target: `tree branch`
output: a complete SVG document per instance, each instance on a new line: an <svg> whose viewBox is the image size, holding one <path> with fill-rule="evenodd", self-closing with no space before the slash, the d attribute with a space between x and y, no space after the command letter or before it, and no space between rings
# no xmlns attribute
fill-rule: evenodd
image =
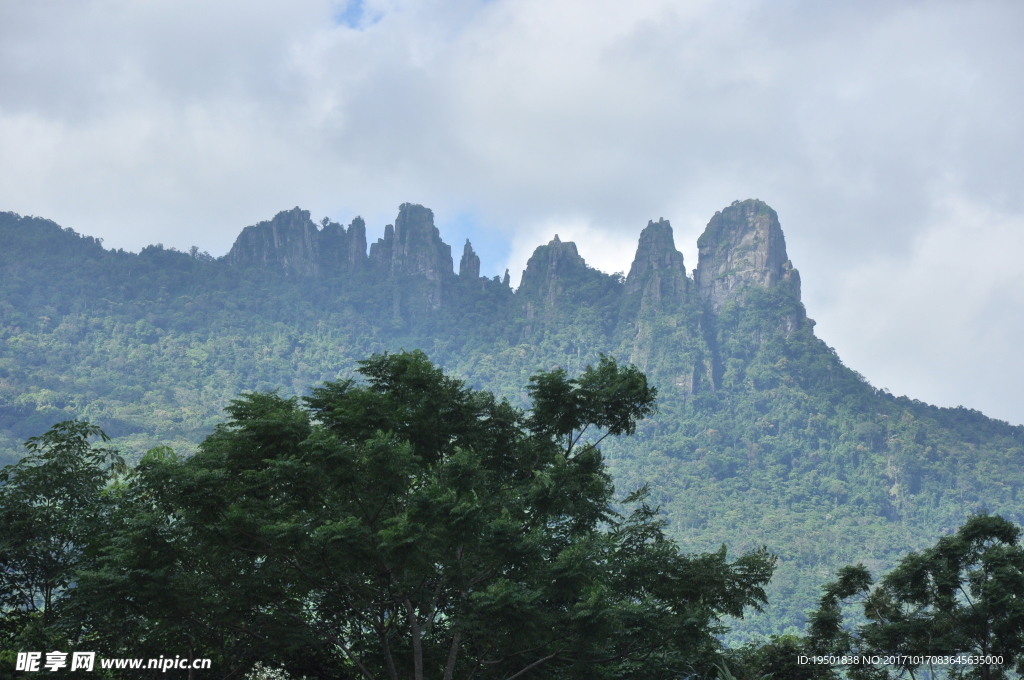
<svg viewBox="0 0 1024 680"><path fill-rule="evenodd" d="M560 649L547 656L537 660L510 676L508 676L503 680L513 680L538 666L556 657L562 650Z"/></svg>

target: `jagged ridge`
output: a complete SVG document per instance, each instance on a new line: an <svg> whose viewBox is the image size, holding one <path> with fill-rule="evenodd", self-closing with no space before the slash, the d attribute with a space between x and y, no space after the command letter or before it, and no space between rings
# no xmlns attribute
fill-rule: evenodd
<svg viewBox="0 0 1024 680"><path fill-rule="evenodd" d="M159 442L187 451L218 421L220 408L240 391L277 389L300 395L319 382L349 376L356 361L374 352L419 348L478 387L489 388L521 406L529 374L558 365L575 372L603 352L640 364L659 388L662 412L626 443L604 443L621 491L650 482L677 538L694 550L766 542L785 559L773 595L775 632L800 622L827 570L838 563L875 559L877 572L888 560L955 527L966 512L988 510L1024 519L1024 431L965 409L940 409L878 392L845 366L815 334L800 300L799 278L788 258L778 216L760 201L742 201L717 213L700 239L696 274L689 278L666 220L651 221L640 235L636 256L625 279L588 268L574 245L557 239L536 249L515 293L504 279L479 277L479 259L467 242L457 275L428 209L408 204L367 254L364 223L314 225L304 211L292 210L243 231L229 256L219 260L152 245L138 254L104 250L101 244L44 220L0 213L0 449L10 455L26 437L40 433L56 420L85 415L107 428L131 459Z"/></svg>

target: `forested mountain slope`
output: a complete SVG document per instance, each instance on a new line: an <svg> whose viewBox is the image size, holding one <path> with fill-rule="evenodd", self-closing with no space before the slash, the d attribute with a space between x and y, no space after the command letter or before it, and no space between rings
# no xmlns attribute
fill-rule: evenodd
<svg viewBox="0 0 1024 680"><path fill-rule="evenodd" d="M458 271L426 208L404 203L395 222L367 249L366 226L358 217L347 227L325 220L319 227L298 207L244 230L226 258L151 246L137 254L113 250L44 219L0 213L0 455L13 461L23 441L62 419L82 416L104 427L130 459L159 443L187 453L218 422L227 400L248 389L304 393L323 380L350 376L357 360L377 351L417 348L476 387L493 390L522 405L529 374L558 365L574 373L604 352L639 365L658 387L660 414L642 424L636 437L604 446L621 493L649 482L675 536L689 549L744 548L763 543L781 557L768 611L743 627L776 633L801 624L819 586L837 565L862 561L877 573L898 556L953 530L971 513L985 510L1024 520L1024 430L965 409L942 409L875 390L818 338L800 300L800 277L789 260L777 214L761 201L747 200L716 213L699 241L699 263L689 276L667 220L648 223L626 278L588 268L573 243L554 240L536 249L516 292L505 279L479 277L479 259L466 242Z"/></svg>

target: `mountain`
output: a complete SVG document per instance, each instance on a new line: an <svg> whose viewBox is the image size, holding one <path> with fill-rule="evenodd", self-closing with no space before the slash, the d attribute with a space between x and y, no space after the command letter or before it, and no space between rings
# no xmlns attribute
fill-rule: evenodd
<svg viewBox="0 0 1024 680"><path fill-rule="evenodd" d="M764 543L781 558L767 611L740 624L734 640L756 631L778 633L798 628L834 567L859 561L879 573L903 554L954 530L970 513L987 511L1024 521L1024 430L964 408L942 409L875 389L816 336L800 298L800 277L789 258L777 213L761 201L747 199L716 212L700 239L697 265L689 275L667 220L648 222L627 276L608 275L587 265L574 243L555 237L530 257L519 288L513 292L509 277L480 277L480 260L467 240L457 269L427 207L403 203L394 224L367 248L366 225L358 216L346 227L325 219L319 226L299 207L244 229L223 259L151 245L138 253L104 249L101 242L39 218L0 213L0 456L15 460L22 441L61 419L84 417L104 427L130 459L161 443L188 454L221 418L222 406L243 390L304 394L321 381L352 376L355 362L375 352L419 348L448 370L523 407L531 373L558 365L573 373L607 353L640 366L659 389L659 414L643 423L636 436L602 446L621 493L649 484L674 537L689 550L743 549Z"/></svg>

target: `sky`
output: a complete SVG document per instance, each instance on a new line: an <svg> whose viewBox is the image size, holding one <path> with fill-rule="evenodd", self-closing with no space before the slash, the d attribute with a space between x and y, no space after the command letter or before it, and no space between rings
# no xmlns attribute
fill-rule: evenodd
<svg viewBox="0 0 1024 680"><path fill-rule="evenodd" d="M1024 111L1024 3L1013 1L619 0L353 0L229 1L81 0L0 0L0 210L41 216L129 251L154 243L223 255L241 229L296 205L345 224L361 214L373 240L406 201L427 205L456 256L470 237L487 276L510 270L515 285L533 248L555 236L575 241L588 264L609 272L628 270L640 231L650 219L669 218L689 269L696 266L696 239L714 213L735 200L759 197L777 210L817 334L875 386L943 406L963 405L1020 425L1024 419Z"/></svg>

